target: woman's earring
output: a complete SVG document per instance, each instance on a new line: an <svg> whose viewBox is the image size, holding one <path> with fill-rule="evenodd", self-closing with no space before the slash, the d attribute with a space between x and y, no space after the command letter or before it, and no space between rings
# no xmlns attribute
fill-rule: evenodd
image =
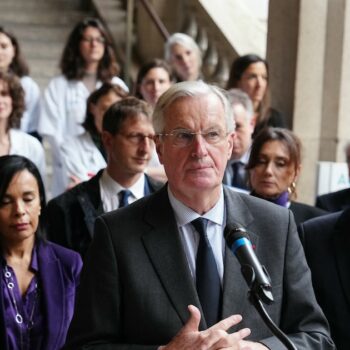
<svg viewBox="0 0 350 350"><path fill-rule="evenodd" d="M288 192L290 195L295 193L296 191L296 184L294 180L288 188Z"/></svg>

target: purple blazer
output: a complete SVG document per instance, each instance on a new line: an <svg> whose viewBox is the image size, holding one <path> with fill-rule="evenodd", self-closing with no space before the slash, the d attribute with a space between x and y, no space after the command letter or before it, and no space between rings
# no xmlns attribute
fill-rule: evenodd
<svg viewBox="0 0 350 350"><path fill-rule="evenodd" d="M79 283L79 278L82 267L82 261L79 254L73 251L50 242L39 241L37 244L38 250L39 276L42 287L43 308L45 311L45 326L46 328L43 346L40 350L58 350L64 345L69 325L73 315L76 290ZM0 300L1 304L0 315L0 349L8 349L5 327L3 309L3 289L0 285Z"/></svg>

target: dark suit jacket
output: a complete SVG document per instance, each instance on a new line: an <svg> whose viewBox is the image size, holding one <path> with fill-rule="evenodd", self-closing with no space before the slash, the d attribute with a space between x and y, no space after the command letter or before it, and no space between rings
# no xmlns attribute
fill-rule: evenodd
<svg viewBox="0 0 350 350"><path fill-rule="evenodd" d="M154 349L169 342L188 319L187 305L191 304L201 307L180 238L166 187L161 190L126 207L103 215L96 220L95 235L86 257L75 313L69 333L66 349L83 349L83 345L89 344L89 349L113 350L126 349ZM246 228L249 232L260 262L266 266L272 279L275 304L266 307L273 320L289 335L299 349L334 349L328 335L327 323L314 297L309 269L306 264L302 247L290 211L248 195L237 193L224 188L228 224L237 224ZM253 330L250 339L263 341L271 349L284 349L283 345L271 334L247 299L248 288L241 274L238 261L226 246L224 263L223 297L222 318L234 314L243 314L243 321L238 328L249 327ZM206 328L205 321L202 317L200 328Z"/></svg>
<svg viewBox="0 0 350 350"><path fill-rule="evenodd" d="M71 319L72 319L74 307L76 288L79 282L79 277L82 266L82 262L80 257L77 253L52 243L39 241L38 246L39 277L41 285L43 302L45 314L46 327L43 345L39 350L58 350L63 346ZM8 349L4 317L3 312L0 312L0 349L4 350ZM4 310L3 301L3 292L2 279L0 279L0 296L1 310Z"/></svg>
<svg viewBox="0 0 350 350"><path fill-rule="evenodd" d="M316 206L322 209L326 210L330 212L335 212L343 210L349 207L350 207L350 188L347 188L342 190L322 195L317 197L316 202Z"/></svg>
<svg viewBox="0 0 350 350"><path fill-rule="evenodd" d="M292 201L290 206L289 209L293 212L296 224L298 225L307 220L320 216L327 214L328 212L319 208L302 203Z"/></svg>
<svg viewBox="0 0 350 350"><path fill-rule="evenodd" d="M47 206L47 231L48 239L67 248L75 250L84 256L86 251L92 240L94 224L97 217L103 213L103 209L100 192L99 180L104 170L100 170L98 174L89 180L78 185L50 201ZM150 192L144 195L148 195L161 187L163 185L146 175L146 179Z"/></svg>
<svg viewBox="0 0 350 350"><path fill-rule="evenodd" d="M318 218L306 222L299 227L299 232L304 246L306 257L312 273L312 279L315 292L317 299L325 314L329 322L331 330L331 334L336 344L338 350L350 350L350 328L349 324L350 316L350 255L349 251L350 243L350 208L343 212L334 213Z"/></svg>

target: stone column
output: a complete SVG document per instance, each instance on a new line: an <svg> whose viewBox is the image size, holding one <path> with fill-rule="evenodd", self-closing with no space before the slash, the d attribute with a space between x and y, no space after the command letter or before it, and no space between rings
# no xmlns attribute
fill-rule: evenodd
<svg viewBox="0 0 350 350"><path fill-rule="evenodd" d="M289 123L295 133L301 138L303 145L302 169L297 188L299 195L298 199L303 202L314 203L316 183L316 165L319 158L321 124L323 115L322 110L324 72L326 28L327 20L327 1L309 0L292 0L286 1L270 0L268 41L267 50L267 58L270 64L271 88L273 105L287 116Z"/></svg>

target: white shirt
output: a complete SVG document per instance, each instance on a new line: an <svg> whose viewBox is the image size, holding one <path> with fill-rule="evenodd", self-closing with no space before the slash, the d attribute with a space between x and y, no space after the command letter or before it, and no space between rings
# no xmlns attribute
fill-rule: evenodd
<svg viewBox="0 0 350 350"><path fill-rule="evenodd" d="M60 149L62 143L67 136L76 136L82 134L85 130L81 125L85 119L86 115L86 101L90 94L90 92L82 81L78 80L67 80L65 76L61 75L52 79L49 84L44 93L40 119L39 117L38 131L41 135L45 136L50 144L52 154L53 162L52 196L54 197L60 194L66 189L64 180L65 176L63 172ZM117 84L127 91L128 89L124 82L119 77L114 77L111 83ZM102 85L101 81L96 82L96 90Z"/></svg>
<svg viewBox="0 0 350 350"><path fill-rule="evenodd" d="M68 187L70 176L74 176L83 181L89 180L93 176L101 169L106 167L106 162L100 151L96 146L88 132L85 132L78 136L71 136L66 138L60 147L61 151L61 157L64 180Z"/></svg>
<svg viewBox="0 0 350 350"><path fill-rule="evenodd" d="M25 94L24 96L25 100L25 110L21 119L20 129L25 132L32 132L37 131L41 105L40 100L40 89L38 85L31 77L27 76L23 76L20 80L23 89Z"/></svg>
<svg viewBox="0 0 350 350"><path fill-rule="evenodd" d="M36 138L31 136L20 130L16 129L9 129L10 146L9 155L20 155L25 157L31 160L38 168L41 174L43 181L45 182L46 173L45 172L45 155L44 150L40 142Z"/></svg>
<svg viewBox="0 0 350 350"><path fill-rule="evenodd" d="M99 182L102 203L104 212L108 212L119 208L119 192L126 189L114 180L111 177L105 168ZM139 199L144 197L145 176L143 175L138 179L136 183L127 189L131 191L132 195L129 197L128 202L129 204Z"/></svg>
<svg viewBox="0 0 350 350"><path fill-rule="evenodd" d="M216 262L219 276L222 285L224 270L224 265L223 261L225 249L225 242L223 234L226 221L223 188L221 191L220 197L215 206L202 216L185 205L174 197L168 185L168 192L170 203L174 211L176 221L189 266L192 277L195 282L196 276L196 257L200 238L198 233L190 222L196 219L202 217L209 220L207 230L207 234Z"/></svg>

